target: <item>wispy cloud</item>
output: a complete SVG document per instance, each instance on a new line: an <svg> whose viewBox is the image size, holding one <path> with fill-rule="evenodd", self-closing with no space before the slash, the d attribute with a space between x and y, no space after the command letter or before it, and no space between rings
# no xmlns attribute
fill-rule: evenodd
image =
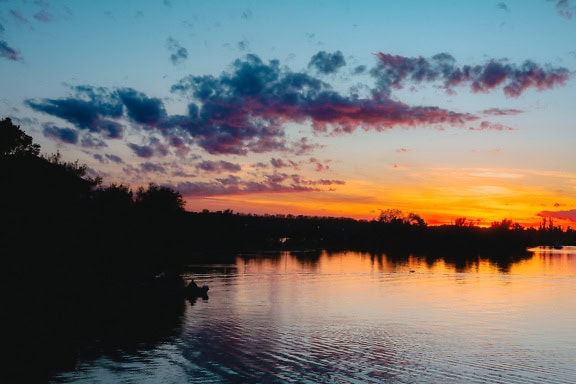
<svg viewBox="0 0 576 384"><path fill-rule="evenodd" d="M205 172L214 173L218 173L229 172L233 173L238 172L242 169L240 165L225 161L203 161L197 164L196 168Z"/></svg>
<svg viewBox="0 0 576 384"><path fill-rule="evenodd" d="M73 129L67 128L61 128L49 123L46 124L43 124L43 132L44 136L54 139L54 140L69 144L78 144L79 138L78 131Z"/></svg>
<svg viewBox="0 0 576 384"><path fill-rule="evenodd" d="M554 218L576 222L576 209L571 209L573 210L551 211L546 210L538 213L537 216L541 217L550 218Z"/></svg>
<svg viewBox="0 0 576 384"><path fill-rule="evenodd" d="M338 69L346 65L346 62L342 53L343 52L338 51L333 53L328 53L324 51L321 51L312 56L308 66L316 69L319 73L328 74L334 73L338 71Z"/></svg>
<svg viewBox="0 0 576 384"><path fill-rule="evenodd" d="M573 75L568 69L561 67L541 66L531 61L526 61L520 65L513 64L504 59L499 60L493 59L484 64L470 66L470 65L457 66L456 61L452 56L446 53L441 53L428 58L419 57L413 58L383 53L376 53L381 63L372 70L372 75L376 77L380 86L380 91L387 95L394 89L399 89L409 82L414 83L439 82L447 92L453 93L455 87L464 86L469 86L472 92L481 92L485 93L501 88L506 96L513 97L519 97L526 89L533 88L541 91L564 85Z"/></svg>
<svg viewBox="0 0 576 384"><path fill-rule="evenodd" d="M332 180L328 179L310 180L296 174L276 173L264 175L263 180L257 181L248 181L238 176L230 175L225 178L220 178L207 182L186 182L180 183L176 186L179 192L186 196L206 196L261 193L311 192L323 191L327 187L346 184L341 180Z"/></svg>
<svg viewBox="0 0 576 384"><path fill-rule="evenodd" d="M484 110L481 112L486 115L498 116L502 116L515 115L523 113L524 111L517 109L507 109L495 108L492 108Z"/></svg>
<svg viewBox="0 0 576 384"><path fill-rule="evenodd" d="M8 43L3 40L0 40L0 57L3 58L13 61L22 61L22 57L21 57L19 52L13 48L8 45Z"/></svg>
<svg viewBox="0 0 576 384"><path fill-rule="evenodd" d="M571 19L573 15L573 11L571 7L570 6L569 0L557 0L556 3L556 8L559 15L567 19Z"/></svg>
<svg viewBox="0 0 576 384"><path fill-rule="evenodd" d="M509 9L506 3L504 2L499 2L498 4L497 2L497 7L502 10L507 11L509 11Z"/></svg>
<svg viewBox="0 0 576 384"><path fill-rule="evenodd" d="M174 65L178 64L182 62L188 58L188 52L186 48L182 47L178 41L171 37L169 37L167 41L167 46L169 51L171 52L170 59Z"/></svg>
<svg viewBox="0 0 576 384"><path fill-rule="evenodd" d="M12 8L9 12L13 19L19 23L24 24L30 24L30 22L20 11L13 9Z"/></svg>

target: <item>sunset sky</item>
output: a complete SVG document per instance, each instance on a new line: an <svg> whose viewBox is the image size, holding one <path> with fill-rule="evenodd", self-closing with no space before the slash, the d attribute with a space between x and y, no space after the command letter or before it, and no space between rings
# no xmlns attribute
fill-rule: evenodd
<svg viewBox="0 0 576 384"><path fill-rule="evenodd" d="M0 0L0 118L9 117L36 141L46 155L59 151L65 160L87 164L90 176L102 176L104 184L125 184L134 190L151 182L173 188L184 196L189 211L230 209L239 213L308 215L374 219L386 208L419 214L429 224L449 224L462 217L483 226L507 218L525 226L538 225L544 217L552 217L558 225L576 227L576 2L567 0L518 0L496 1L460 0L351 0L229 1L141 0Z"/></svg>

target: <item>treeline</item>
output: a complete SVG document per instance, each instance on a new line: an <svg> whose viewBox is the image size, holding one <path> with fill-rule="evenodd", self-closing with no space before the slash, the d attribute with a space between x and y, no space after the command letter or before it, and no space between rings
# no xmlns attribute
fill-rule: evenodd
<svg viewBox="0 0 576 384"><path fill-rule="evenodd" d="M523 228L509 220L495 223L489 228L480 228L461 218L452 225L428 226L422 218L412 212L407 215L396 209L384 210L378 218L366 221L347 218L282 215L249 215L235 213L229 210L216 212L186 212L183 197L172 189L152 184L133 191L122 183L103 186L100 179L87 177L85 165L62 161L59 154L45 156L40 154L40 147L8 118L0 121L0 172L3 182L0 192L0 206L3 224L0 236L0 250L3 256L2 264L16 275L34 270L68 277L83 271L86 276L104 276L112 281L138 279L208 257L241 251L318 249L339 250L349 249L382 252L448 252L465 254L517 250L536 245L576 244L576 232L570 229L563 231L551 222L538 228Z"/></svg>
<svg viewBox="0 0 576 384"><path fill-rule="evenodd" d="M379 218L372 220L357 220L348 218L281 215L250 215L235 213L229 210L213 212L206 211L186 214L186 221L198 236L196 247L201 250L219 249L240 250L292 250L315 249L340 250L358 250L380 252L443 252L468 254L522 251L529 247L541 245L576 244L576 231L569 229L564 231L559 227L524 228L506 219L492 224L489 228L480 227L459 222L451 225L429 226L423 221L413 221L413 213L405 217L398 216L391 220Z"/></svg>

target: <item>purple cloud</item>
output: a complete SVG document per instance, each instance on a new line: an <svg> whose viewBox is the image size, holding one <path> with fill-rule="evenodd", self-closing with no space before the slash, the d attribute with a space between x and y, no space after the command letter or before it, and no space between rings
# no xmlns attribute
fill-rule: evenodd
<svg viewBox="0 0 576 384"><path fill-rule="evenodd" d="M571 19L573 15L573 13L569 3L569 0L557 0L556 4L556 8L559 15L564 18Z"/></svg>
<svg viewBox="0 0 576 384"><path fill-rule="evenodd" d="M40 10L42 11L37 12L34 16L35 19L41 22L47 23L53 21L54 19L54 17L45 10Z"/></svg>
<svg viewBox="0 0 576 384"><path fill-rule="evenodd" d="M126 108L129 117L135 122L150 125L155 125L167 115L161 100L156 98L149 98L145 95L130 88L117 90L117 93L120 99Z"/></svg>
<svg viewBox="0 0 576 384"><path fill-rule="evenodd" d="M24 24L29 24L29 22L27 18L22 15L19 11L12 9L10 11L11 16L18 22Z"/></svg>
<svg viewBox="0 0 576 384"><path fill-rule="evenodd" d="M128 145L138 157L148 158L152 157L154 153L153 149L149 146L141 146L136 144L130 143Z"/></svg>
<svg viewBox="0 0 576 384"><path fill-rule="evenodd" d="M325 74L329 74L337 72L340 68L346 65L346 62L342 53L343 52L337 51L334 53L328 53L324 51L321 51L312 56L312 57L307 67L312 67L316 69L319 73Z"/></svg>
<svg viewBox="0 0 576 384"><path fill-rule="evenodd" d="M571 209L573 210L555 211L542 211L537 214L538 216L543 217L547 217L560 219L565 220L569 220L573 222L576 222L576 209Z"/></svg>
<svg viewBox="0 0 576 384"><path fill-rule="evenodd" d="M170 52L171 52L170 59L174 65L175 65L187 59L188 57L188 51L183 47L177 41L170 36L167 40L167 46Z"/></svg>
<svg viewBox="0 0 576 384"><path fill-rule="evenodd" d="M22 59L19 52L8 45L9 44L2 40L0 40L0 57L3 58L13 61L22 61Z"/></svg>
<svg viewBox="0 0 576 384"><path fill-rule="evenodd" d="M481 112L486 115L498 116L502 116L515 115L523 113L524 111L516 109L505 109L495 108L492 108L484 110Z"/></svg>
<svg viewBox="0 0 576 384"><path fill-rule="evenodd" d="M55 139L57 141L70 144L77 144L79 140L78 133L77 131L69 128L60 128L55 126L51 124L45 124L43 127L43 132L44 136Z"/></svg>
<svg viewBox="0 0 576 384"><path fill-rule="evenodd" d="M448 90L460 85L468 85L473 92L488 92L503 86L504 93L510 96L518 96L526 89L532 87L542 90L562 85L572 74L562 68L545 69L529 62L519 66L502 62L491 61L484 65L457 67L453 57L445 53L436 55L430 59L405 57L379 53L377 64L370 72L377 82L370 92L372 97L362 98L353 89L347 94L334 91L329 84L305 72L292 72L274 59L265 64L258 56L251 54L235 61L228 70L217 76L187 76L172 86L171 90L190 99L187 112L181 115L168 115L162 100L148 96L131 88L109 89L86 86L71 87L74 95L61 99L26 100L26 104L34 110L59 117L71 123L77 128L100 134L104 139L121 138L123 134L123 119L137 124L139 129L160 134L148 146L130 146L139 157L168 154L172 151L181 156L189 155L194 145L214 155L245 155L249 153L285 152L299 155L312 153L319 146L305 137L294 139L287 137L285 130L288 123L310 124L316 135L342 135L352 133L359 129L381 131L399 126L410 127L449 125L476 130L510 130L505 126L480 120L479 116L469 113L456 112L432 106L412 106L390 98L390 92L408 83L439 82ZM516 110L501 110L493 108L482 112L487 115L503 115L521 113ZM311 62L316 67L325 61L332 62L331 56L319 52ZM316 168L323 169L323 164L316 164Z"/></svg>
<svg viewBox="0 0 576 384"><path fill-rule="evenodd" d="M140 169L145 173L159 173L163 174L166 173L166 169L162 166L156 163L147 162L140 164Z"/></svg>
<svg viewBox="0 0 576 384"><path fill-rule="evenodd" d="M118 164L123 163L123 162L122 158L116 155L112 154L106 154L105 157L109 160L113 162Z"/></svg>
<svg viewBox="0 0 576 384"><path fill-rule="evenodd" d="M110 121L102 118L118 118L122 116L123 107L118 95L109 92L101 88L83 86L73 88L77 94L73 97L61 99L45 99L38 101L27 99L24 104L37 111L61 118L71 123L79 129L86 129L92 132L103 132L107 137L116 138L122 136L122 130L121 126L112 124Z"/></svg>
<svg viewBox="0 0 576 384"><path fill-rule="evenodd" d="M460 67L456 66L454 57L446 53L440 53L428 59L420 57L412 58L382 53L376 53L381 63L370 72L378 81L382 93L387 96L392 89L401 89L406 83L441 82L443 87L449 92L453 92L454 87L468 85L473 92L489 92L501 86L504 94L510 97L519 97L527 88L534 88L541 91L564 85L566 81L572 77L573 73L562 67L542 67L530 61L526 61L520 66L508 63L504 60L492 60L485 64L472 66L467 65Z"/></svg>
<svg viewBox="0 0 576 384"><path fill-rule="evenodd" d="M176 189L184 196L190 196L202 197L220 195L263 193L309 192L326 190L322 188L330 187L334 185L342 185L346 182L339 180L329 180L325 179L317 180L307 180L298 175L290 174L276 173L269 175L265 175L261 181L246 181L236 176L231 175L225 178L219 178L213 181L207 182L186 182L176 185Z"/></svg>
<svg viewBox="0 0 576 384"><path fill-rule="evenodd" d="M234 172L239 172L241 169L241 165L232 163L225 161L203 161L196 165L197 169L207 172L213 173Z"/></svg>

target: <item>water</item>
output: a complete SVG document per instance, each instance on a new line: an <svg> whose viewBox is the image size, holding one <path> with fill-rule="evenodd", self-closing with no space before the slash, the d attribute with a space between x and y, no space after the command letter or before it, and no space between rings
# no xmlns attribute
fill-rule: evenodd
<svg viewBox="0 0 576 384"><path fill-rule="evenodd" d="M496 263L481 259L457 264L411 256L397 259L354 252L329 254L324 252L312 258L289 254L238 256L235 263L196 266L185 277L210 286L209 299L183 303L174 314L176 321L166 322L156 338L143 341L136 337L93 353L81 352L73 370L56 375L52 382L67 383L454 383L576 383L576 246L559 250L540 248L530 257L516 261Z"/></svg>

